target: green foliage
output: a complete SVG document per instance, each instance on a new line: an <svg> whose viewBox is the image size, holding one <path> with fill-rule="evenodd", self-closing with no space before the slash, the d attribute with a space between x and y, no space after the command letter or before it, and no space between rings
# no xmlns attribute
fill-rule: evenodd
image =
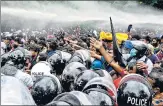
<svg viewBox="0 0 163 106"><path fill-rule="evenodd" d="M149 5L153 5L155 2L156 4L158 0L139 0L145 4Z"/></svg>
<svg viewBox="0 0 163 106"><path fill-rule="evenodd" d="M142 4L150 5L154 7L159 9L163 9L163 0L140 0L138 1L144 3Z"/></svg>

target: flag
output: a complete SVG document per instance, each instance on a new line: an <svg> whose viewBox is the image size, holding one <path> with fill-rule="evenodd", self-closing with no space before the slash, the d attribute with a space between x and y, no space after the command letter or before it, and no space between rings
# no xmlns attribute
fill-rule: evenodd
<svg viewBox="0 0 163 106"><path fill-rule="evenodd" d="M113 49L114 59L117 63L118 62L119 65L123 67L125 67L125 65L123 60L122 55L120 51L120 49L117 43L117 39L116 36L113 25L111 17L110 18L110 22L112 34L113 42Z"/></svg>

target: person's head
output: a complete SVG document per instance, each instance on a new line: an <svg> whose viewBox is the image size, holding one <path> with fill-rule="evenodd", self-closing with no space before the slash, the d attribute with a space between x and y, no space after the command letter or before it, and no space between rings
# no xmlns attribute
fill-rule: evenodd
<svg viewBox="0 0 163 106"><path fill-rule="evenodd" d="M163 52L163 37L162 35L160 42L160 48Z"/></svg>
<svg viewBox="0 0 163 106"><path fill-rule="evenodd" d="M162 87L163 81L163 68L159 67L155 67L155 69L154 67L149 75L149 78L152 80L150 81L153 86L153 88L158 88L160 92L163 92L163 85Z"/></svg>
<svg viewBox="0 0 163 106"><path fill-rule="evenodd" d="M130 52L133 48L132 42L130 40L126 40L122 45L121 48L122 54L129 54Z"/></svg>
<svg viewBox="0 0 163 106"><path fill-rule="evenodd" d="M147 53L149 56L153 54L154 54L154 47L150 44L146 45L148 46L148 53Z"/></svg>
<svg viewBox="0 0 163 106"><path fill-rule="evenodd" d="M46 42L44 40L40 40L38 43L39 46L42 50L45 46L46 48Z"/></svg>
<svg viewBox="0 0 163 106"><path fill-rule="evenodd" d="M56 74L57 75L61 75L66 65L66 61L63 56L62 54L63 53L59 51L55 51L57 52L55 53L47 59L48 63L50 63L50 65L51 65L53 69L52 73Z"/></svg>
<svg viewBox="0 0 163 106"><path fill-rule="evenodd" d="M15 38L18 38L13 35L11 36L10 37L11 40L15 40Z"/></svg>
<svg viewBox="0 0 163 106"><path fill-rule="evenodd" d="M104 45L109 49L113 49L113 41L111 40L105 40L107 39L103 40Z"/></svg>
<svg viewBox="0 0 163 106"><path fill-rule="evenodd" d="M37 80L35 79L40 76L47 75L51 74L52 68L50 64L48 62L44 61L40 61L34 65L31 70L31 75L33 78L33 80Z"/></svg>
<svg viewBox="0 0 163 106"><path fill-rule="evenodd" d="M10 53L10 59L12 63L13 61L13 63L18 69L22 69L24 67L25 61L25 53L23 49L22 50L18 48L19 49L16 49Z"/></svg>
<svg viewBox="0 0 163 106"><path fill-rule="evenodd" d="M154 47L158 47L159 43L159 39L155 37L156 38L153 38L151 43Z"/></svg>
<svg viewBox="0 0 163 106"><path fill-rule="evenodd" d="M33 45L30 45L29 51L31 52L32 56L36 56L38 54L39 50L39 49L36 45L32 44Z"/></svg>
<svg viewBox="0 0 163 106"><path fill-rule="evenodd" d="M82 91L84 87L87 83L87 82L96 77L100 77L100 75L98 75L95 71L91 70L86 70L82 72L75 78L74 83L74 89L78 91Z"/></svg>
<svg viewBox="0 0 163 106"><path fill-rule="evenodd" d="M58 105L56 106L61 105L71 106L75 106L78 105L76 106L87 105L95 105L93 99L94 98L92 98L86 94L82 92L78 91L70 91L72 92L67 92L57 95L57 97L53 99L54 100L50 103L46 105L50 106L48 105L52 106L50 105L54 106Z"/></svg>
<svg viewBox="0 0 163 106"><path fill-rule="evenodd" d="M17 72L18 69L13 65L9 64L5 64L1 69L1 73L3 73L5 75L10 76L14 76Z"/></svg>
<svg viewBox="0 0 163 106"><path fill-rule="evenodd" d="M62 85L65 91L68 91L66 92L73 90L74 88L74 81L77 76L83 71L87 69L84 65L78 62L72 62L70 63L65 67L61 76Z"/></svg>
<svg viewBox="0 0 163 106"><path fill-rule="evenodd" d="M37 42L36 38L32 37L31 37L29 41L29 44L37 44Z"/></svg>
<svg viewBox="0 0 163 106"><path fill-rule="evenodd" d="M79 50L76 50L74 54L72 56L68 62L68 63L75 62L79 62L86 66L88 68L92 67L91 66L91 60L89 51L85 50L81 50L83 49Z"/></svg>
<svg viewBox="0 0 163 106"><path fill-rule="evenodd" d="M34 84L32 88L31 93L33 97L33 98L35 101L37 105L45 105L50 102L60 93L61 93L59 89L61 89L59 85L57 84L61 82L57 82L59 81L55 79L57 78L54 78L51 76L43 76L39 78L38 78Z"/></svg>
<svg viewBox="0 0 163 106"><path fill-rule="evenodd" d="M119 73L114 70L112 70L109 72L113 80L118 79L120 75L118 74Z"/></svg>
<svg viewBox="0 0 163 106"><path fill-rule="evenodd" d="M95 103L98 105L109 105L114 106L116 104L117 92L115 87L112 81L107 79L103 77L96 77L94 78L89 81L88 82L84 87L83 90L83 92L87 94L95 99Z"/></svg>
<svg viewBox="0 0 163 106"><path fill-rule="evenodd" d="M129 62L128 65L128 72L132 74L133 73L138 74L144 76L145 75L144 71L137 68L136 63L137 62Z"/></svg>
<svg viewBox="0 0 163 106"><path fill-rule="evenodd" d="M40 37L39 40L46 41L44 37Z"/></svg>
<svg viewBox="0 0 163 106"><path fill-rule="evenodd" d="M140 41L132 41L133 49L131 49L130 54L131 57L135 57L139 59L140 58L144 56L145 55L146 55L148 49L146 44L144 42Z"/></svg>
<svg viewBox="0 0 163 106"><path fill-rule="evenodd" d="M133 35L131 40L140 40L142 38L138 35Z"/></svg>
<svg viewBox="0 0 163 106"><path fill-rule="evenodd" d="M94 101L92 102L96 105L105 106L116 106L116 103L115 102L110 95L106 95L108 94L101 92L103 91L93 90L89 90L91 91L86 91L86 92L89 96L89 97L93 98Z"/></svg>
<svg viewBox="0 0 163 106"><path fill-rule="evenodd" d="M21 38L19 37L17 37L13 40L18 44L22 44Z"/></svg>
<svg viewBox="0 0 163 106"><path fill-rule="evenodd" d="M67 44L69 45L67 45L63 48L62 46L63 50L62 51L72 54L74 53L74 51L72 47L70 46L72 45Z"/></svg>
<svg viewBox="0 0 163 106"><path fill-rule="evenodd" d="M17 48L21 43L22 45L22 42L20 37L16 37L14 40L14 43L11 45L15 48Z"/></svg>
<svg viewBox="0 0 163 106"><path fill-rule="evenodd" d="M80 39L84 42L86 42L88 38L85 36L81 36Z"/></svg>
<svg viewBox="0 0 163 106"><path fill-rule="evenodd" d="M159 48L162 52L163 50L163 42L162 44L160 44Z"/></svg>
<svg viewBox="0 0 163 106"><path fill-rule="evenodd" d="M129 62L128 67L128 72L131 73L136 73L137 71L136 62Z"/></svg>
<svg viewBox="0 0 163 106"><path fill-rule="evenodd" d="M47 59L47 54L43 53L40 53L39 56L39 60L37 61L46 61Z"/></svg>
<svg viewBox="0 0 163 106"><path fill-rule="evenodd" d="M149 44L151 41L151 37L149 36L144 36L141 38L141 42L142 41L145 43Z"/></svg>
<svg viewBox="0 0 163 106"><path fill-rule="evenodd" d="M79 46L80 46L86 49L88 48L87 44L85 42L81 42L80 44L79 42Z"/></svg>
<svg viewBox="0 0 163 106"><path fill-rule="evenodd" d="M127 32L131 32L130 31L132 27L132 24L131 23L128 27Z"/></svg>
<svg viewBox="0 0 163 106"><path fill-rule="evenodd" d="M163 43L163 34L161 37L161 42L159 43Z"/></svg>
<svg viewBox="0 0 163 106"><path fill-rule="evenodd" d="M51 51L52 49L52 51L57 49L58 46L56 41L55 40L51 40L53 41L49 42L48 46L48 50Z"/></svg>
<svg viewBox="0 0 163 106"><path fill-rule="evenodd" d="M148 81L143 77L141 75L135 74L131 74L127 75L121 79L118 89L118 97L117 95L118 106L151 106L153 94L152 87Z"/></svg>
<svg viewBox="0 0 163 106"><path fill-rule="evenodd" d="M4 38L4 42L5 44L9 44L12 39L8 36L7 36L5 37Z"/></svg>
<svg viewBox="0 0 163 106"><path fill-rule="evenodd" d="M19 33L15 36L19 38L20 38L20 41L23 37L23 33Z"/></svg>

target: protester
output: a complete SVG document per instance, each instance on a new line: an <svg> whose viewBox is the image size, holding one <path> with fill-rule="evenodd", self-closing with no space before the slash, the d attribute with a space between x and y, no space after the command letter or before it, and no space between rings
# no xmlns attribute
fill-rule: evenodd
<svg viewBox="0 0 163 106"><path fill-rule="evenodd" d="M55 52L58 46L57 45L56 41L54 40L53 40L49 43L48 44L47 55L48 57L52 56Z"/></svg>
<svg viewBox="0 0 163 106"><path fill-rule="evenodd" d="M143 36L141 39L142 41L148 44L152 43L151 42L151 37L149 36Z"/></svg>
<svg viewBox="0 0 163 106"><path fill-rule="evenodd" d="M47 51L47 46L45 41L44 40L40 40L38 43L38 44L40 48L40 53L46 53Z"/></svg>
<svg viewBox="0 0 163 106"><path fill-rule="evenodd" d="M156 37L157 38L153 38L152 41L153 42L151 42L154 47L154 53L158 53L159 49L160 51L159 44L160 43L158 38Z"/></svg>
<svg viewBox="0 0 163 106"><path fill-rule="evenodd" d="M159 61L158 57L154 54L154 47L150 44L148 44L148 52L147 56L152 62L154 64Z"/></svg>
<svg viewBox="0 0 163 106"><path fill-rule="evenodd" d="M3 40L2 41L6 44L6 48L5 51L8 52L11 50L11 38L9 36L5 36Z"/></svg>
<svg viewBox="0 0 163 106"><path fill-rule="evenodd" d="M163 51L162 53L163 49L163 44L160 44L160 50L156 53L158 54L156 54L159 60L162 60L163 58Z"/></svg>
<svg viewBox="0 0 163 106"><path fill-rule="evenodd" d="M31 44L29 50L31 53L32 59L30 61L31 64L30 69L35 65L37 61L37 57L39 53L39 49L37 45L33 44Z"/></svg>

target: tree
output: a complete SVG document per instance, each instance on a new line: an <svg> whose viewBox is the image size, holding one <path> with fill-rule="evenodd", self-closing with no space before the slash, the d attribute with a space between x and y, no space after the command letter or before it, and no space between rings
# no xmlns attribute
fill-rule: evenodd
<svg viewBox="0 0 163 106"><path fill-rule="evenodd" d="M163 0L138 0L144 4L153 6L154 7L159 9L163 9Z"/></svg>

